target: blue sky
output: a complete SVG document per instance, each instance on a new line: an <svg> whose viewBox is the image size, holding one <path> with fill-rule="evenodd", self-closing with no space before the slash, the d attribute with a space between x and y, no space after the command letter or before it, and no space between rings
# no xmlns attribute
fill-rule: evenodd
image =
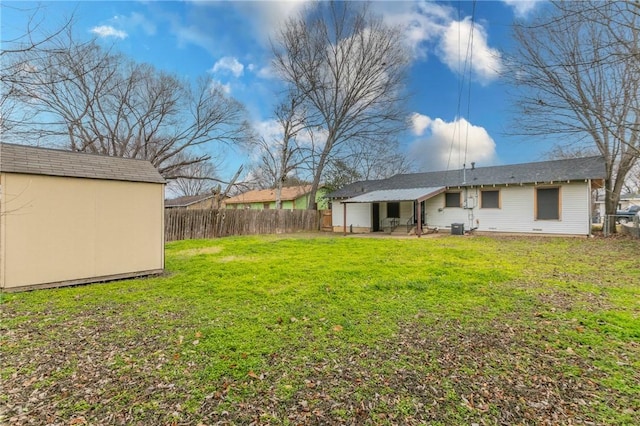
<svg viewBox="0 0 640 426"><path fill-rule="evenodd" d="M504 70L504 52L511 47L510 26L515 19L525 19L543 5L539 1L482 1L472 2L390 2L377 1L372 3L372 8L390 24L402 26L406 30L408 46L413 54L408 84L411 130L400 136L401 146L419 170L440 170L459 167L463 161L481 166L542 160L549 147L549 142L530 141L508 135L510 126L517 120L507 94L508 88L501 74ZM158 68L189 79L209 74L232 96L244 103L256 129L266 135L273 130L271 110L279 85L271 70L270 36L284 19L300 12L304 2L240 1L205 2L201 1L111 1L107 2L43 2L46 18L44 25L54 27L73 13L75 17L74 31L79 39L97 38L101 44L126 54L138 61L151 63ZM28 14L9 7L2 7L2 40L23 32ZM249 154L237 153L226 161L223 174L232 173L239 162L249 163ZM472 71L462 75L470 34L473 27ZM5 5L27 10L37 4L3 1Z"/></svg>

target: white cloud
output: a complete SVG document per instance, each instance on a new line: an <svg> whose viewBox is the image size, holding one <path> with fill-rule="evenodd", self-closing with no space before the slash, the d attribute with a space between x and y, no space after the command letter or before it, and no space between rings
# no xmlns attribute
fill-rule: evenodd
<svg viewBox="0 0 640 426"><path fill-rule="evenodd" d="M542 2L539 0L503 0L504 3L513 8L514 14L518 17L522 18L526 17L529 13L535 9L537 5Z"/></svg>
<svg viewBox="0 0 640 426"><path fill-rule="evenodd" d="M196 26L182 26L180 23L172 23L173 31L178 41L178 47L184 47L191 44L201 47L210 52L212 52L212 48L215 44L214 39L207 33Z"/></svg>
<svg viewBox="0 0 640 426"><path fill-rule="evenodd" d="M269 119L270 120L259 121L254 123L253 126L259 136L263 138L270 145L274 145L280 142L283 137L283 129L281 124L277 120ZM312 143L311 137L307 131L302 131L296 134L296 142L301 146L310 147ZM318 129L314 129L316 141L316 145L319 140L324 140L326 137L326 133L322 130Z"/></svg>
<svg viewBox="0 0 640 426"><path fill-rule="evenodd" d="M473 125L462 117L451 122L447 122L439 118L433 119L417 113L412 117L417 117L417 122L428 123L424 130L428 130L428 135L424 138L416 140L409 148L410 159L415 162L420 169L426 171L450 170L462 168L464 162L469 165L473 161L479 166L491 165L497 163L496 145L494 141L483 127Z"/></svg>
<svg viewBox="0 0 640 426"><path fill-rule="evenodd" d="M243 73L244 69L244 65L239 62L235 57L226 56L217 61L212 68L211 71L215 73L220 71L225 72L229 72L236 77L240 77Z"/></svg>
<svg viewBox="0 0 640 426"><path fill-rule="evenodd" d="M431 44L437 41L445 30L448 23L452 21L452 17L455 12L450 7L430 2L375 2L371 4L382 14L386 22L393 26L398 26L404 29L406 40L410 49L417 58L426 58Z"/></svg>
<svg viewBox="0 0 640 426"><path fill-rule="evenodd" d="M266 141L276 140L281 137L283 132L282 127L276 120L268 120L264 121L260 121L254 126L259 135Z"/></svg>
<svg viewBox="0 0 640 426"><path fill-rule="evenodd" d="M418 113L413 113L410 119L413 133L418 136L422 136L426 130L432 122L431 118L425 115Z"/></svg>
<svg viewBox="0 0 640 426"><path fill-rule="evenodd" d="M269 44L269 38L274 36L277 29L289 18L295 16L303 10L307 4L313 4L313 2L305 0L289 0L287 1L262 1L254 2L238 1L232 2L236 8L243 12L253 23L247 27L255 31L257 41L266 46Z"/></svg>
<svg viewBox="0 0 640 426"><path fill-rule="evenodd" d="M111 26L107 25L100 25L102 26L97 26L90 29L90 32L97 35L99 37L113 37L121 39L125 39L128 35L127 33L121 30L117 30L117 29Z"/></svg>
<svg viewBox="0 0 640 426"><path fill-rule="evenodd" d="M118 15L113 17L110 22L118 24L117 26L127 28L130 32L134 31L138 29L142 29L146 35L155 35L157 31L157 28L155 23L146 18L142 13L133 12L129 15Z"/></svg>
<svg viewBox="0 0 640 426"><path fill-rule="evenodd" d="M454 72L464 69L464 61L467 56L467 47L472 33L471 17L466 17L459 21L456 17L457 10L450 7L424 0L417 2L372 2L373 7L384 16L385 21L391 25L398 25L404 29L407 42L416 59L425 59L431 54L436 54L440 60ZM475 22L473 26L472 69L474 77L482 83L487 83L497 77L502 67L502 61L499 53L496 49L489 47L487 32L482 24Z"/></svg>
<svg viewBox="0 0 640 426"><path fill-rule="evenodd" d="M496 78L501 70L501 56L498 50L488 47L486 30L479 24L475 23L468 17L459 22L452 21L442 35L438 54L443 62L453 71L459 74L466 73L470 66L473 73L479 81L486 83Z"/></svg>
<svg viewBox="0 0 640 426"><path fill-rule="evenodd" d="M224 84L221 82L217 80L212 80L210 84L210 89L211 91L218 90L222 92L228 96L231 92L231 88L230 84Z"/></svg>
<svg viewBox="0 0 640 426"><path fill-rule="evenodd" d="M257 73L257 76L264 79L274 79L278 76L277 75L273 67L269 64L259 69Z"/></svg>

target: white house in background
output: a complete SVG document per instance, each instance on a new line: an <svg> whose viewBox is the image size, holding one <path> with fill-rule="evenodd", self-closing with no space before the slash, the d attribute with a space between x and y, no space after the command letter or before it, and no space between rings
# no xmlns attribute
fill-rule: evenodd
<svg viewBox="0 0 640 426"><path fill-rule="evenodd" d="M621 194L617 209L618 210L624 210L632 206L636 205L640 205L640 193L627 193ZM604 188L598 190L595 203L595 211L597 215L598 222L602 222L605 215L605 203Z"/></svg>
<svg viewBox="0 0 640 426"><path fill-rule="evenodd" d="M429 229L452 229L452 233L474 230L485 232L577 235L590 235L593 210L592 191L604 186L605 164L602 157L585 157L581 158L477 168L473 164L470 169L396 175L388 179L353 183L327 195L332 202L332 218L334 232L366 233L391 230L395 232L420 235Z"/></svg>

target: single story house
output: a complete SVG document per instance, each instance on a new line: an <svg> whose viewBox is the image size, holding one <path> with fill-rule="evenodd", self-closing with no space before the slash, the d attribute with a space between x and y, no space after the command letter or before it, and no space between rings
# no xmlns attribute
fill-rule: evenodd
<svg viewBox="0 0 640 426"><path fill-rule="evenodd" d="M593 210L592 191L603 186L605 175L605 164L602 156L487 167L474 167L456 170L396 175L387 179L352 183L326 196L332 201L332 220L334 232L366 233L387 230L420 235L427 230L448 229L454 234L472 230L491 232L545 234L589 235L591 231L591 217Z"/></svg>
<svg viewBox="0 0 640 426"><path fill-rule="evenodd" d="M224 202L227 209L254 209L259 210L276 208L276 189L265 189L263 190L252 190L229 198ZM282 208L286 210L307 209L309 202L309 197L311 190L311 185L295 186L283 187L280 196ZM321 186L316 193L316 201L319 210L328 209L327 201L324 197L326 190Z"/></svg>
<svg viewBox="0 0 640 426"><path fill-rule="evenodd" d="M102 281L162 273L164 266L164 179L148 161L121 158L1 143L0 148L0 291L16 291Z"/></svg>
<svg viewBox="0 0 640 426"><path fill-rule="evenodd" d="M183 196L165 200L165 208L170 209L185 209L189 210L194 209L217 209L220 203L219 198L219 194L215 193L207 193L209 194L204 194L192 196Z"/></svg>

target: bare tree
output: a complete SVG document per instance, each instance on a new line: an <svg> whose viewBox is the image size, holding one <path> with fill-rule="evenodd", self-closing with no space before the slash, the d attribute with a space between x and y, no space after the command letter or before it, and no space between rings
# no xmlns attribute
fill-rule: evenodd
<svg viewBox="0 0 640 426"><path fill-rule="evenodd" d="M324 137L314 169L309 208L316 208L315 195L327 163L344 146L358 141L384 140L406 127L406 115L403 109L403 90L409 57L404 47L400 29L387 27L381 19L371 14L367 3L345 2L318 2L315 9L304 15L288 20L280 31L273 48L275 68L283 80L303 96L307 109L320 116L319 127L313 132Z"/></svg>
<svg viewBox="0 0 640 426"><path fill-rule="evenodd" d="M637 162L640 154L640 33L638 7L630 2L560 2L552 4L549 10L527 25L522 24L515 26L516 52L511 59L514 83L522 89L517 102L521 113L518 117L518 129L527 135L561 137L569 143L596 148L606 161L605 198L605 214L614 214L627 175Z"/></svg>
<svg viewBox="0 0 640 426"><path fill-rule="evenodd" d="M350 162L362 177L364 180L386 179L396 174L404 173L408 173L412 171L412 165L400 151L398 140L394 139L386 140L372 141L366 144L357 144L352 154L349 158Z"/></svg>
<svg viewBox="0 0 640 426"><path fill-rule="evenodd" d="M198 162L184 166L180 173L181 177L174 179L169 183L171 190L179 196L194 196L212 192L219 187L222 181L218 178L214 164L209 161L204 162ZM176 162L181 162L181 159Z"/></svg>
<svg viewBox="0 0 640 426"><path fill-rule="evenodd" d="M550 160L564 159L579 158L599 155L599 151L594 147L590 145L586 146L582 145L571 145L567 146L563 145L554 145L544 156Z"/></svg>
<svg viewBox="0 0 640 426"><path fill-rule="evenodd" d="M303 151L297 139L299 133L305 131L309 126L312 119L305 113L303 98L296 94L295 89L288 92L285 100L275 108L275 115L276 121L281 131L279 135L270 140L260 137L256 142L257 147L260 151L260 163L254 171L256 177L260 176L267 186L276 189L276 209L281 209L281 193L286 181L304 161Z"/></svg>
<svg viewBox="0 0 640 426"><path fill-rule="evenodd" d="M365 180L362 174L355 168L344 160L338 159L339 160L332 161L327 164L327 167L325 179L325 186L331 191L336 190L344 186L358 181Z"/></svg>
<svg viewBox="0 0 640 426"><path fill-rule="evenodd" d="M633 168L628 175L623 188L623 191L633 194L640 194L640 160Z"/></svg>
<svg viewBox="0 0 640 426"><path fill-rule="evenodd" d="M62 145L70 150L149 160L168 180L187 176L188 166L211 160L211 152L220 144L244 142L247 128L242 105L225 95L223 91L209 80L204 78L192 84L160 71L149 65L136 63L123 56L105 50L95 43L77 44L70 37L47 50L23 52L15 56L14 63L23 65L13 70L20 76L12 94L13 99L20 103L20 109L31 113L30 119L15 126L13 130L15 135L29 138L38 137L52 144Z"/></svg>
<svg viewBox="0 0 640 426"><path fill-rule="evenodd" d="M21 8L17 5L10 5L6 3L0 3L0 12L10 10L28 15L25 27L15 36L11 38L2 37L0 41L1 48L0 53L0 132L5 134L12 129L13 123L26 121L30 118L29 114L19 109L14 101L16 88L22 83L21 78L24 74L19 71L30 68L26 57L39 54L50 50L57 40L61 38L70 31L73 21L73 17L68 18L53 28L49 28L45 25L46 17L46 9L42 6ZM9 25L5 20L2 26Z"/></svg>

